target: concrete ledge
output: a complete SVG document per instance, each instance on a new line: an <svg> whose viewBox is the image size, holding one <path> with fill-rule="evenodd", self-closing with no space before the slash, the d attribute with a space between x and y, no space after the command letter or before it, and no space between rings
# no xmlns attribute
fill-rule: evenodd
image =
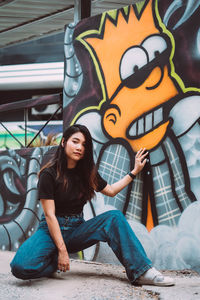
<svg viewBox="0 0 200 300"><path fill-rule="evenodd" d="M164 273L174 277L176 281L176 286L172 287L153 287L149 286L137 287L131 285L128 281L123 267L119 266L76 260L71 260L71 271L63 273L55 278L46 278L24 281L16 278L11 274L9 264L14 254L13 252L0 251L0 299L9 300L22 299L41 300L60 300L64 299L69 300L131 300L148 299L187 300L200 299L200 276L194 272L189 270L179 271L164 271Z"/></svg>

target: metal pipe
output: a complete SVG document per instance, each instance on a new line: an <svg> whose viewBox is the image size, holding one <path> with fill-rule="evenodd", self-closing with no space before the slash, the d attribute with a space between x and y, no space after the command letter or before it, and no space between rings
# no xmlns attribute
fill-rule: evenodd
<svg viewBox="0 0 200 300"><path fill-rule="evenodd" d="M19 65L0 66L0 91L2 90L6 91L7 90L20 90L54 88L63 88L64 72L64 62L55 62L53 63L27 64Z"/></svg>

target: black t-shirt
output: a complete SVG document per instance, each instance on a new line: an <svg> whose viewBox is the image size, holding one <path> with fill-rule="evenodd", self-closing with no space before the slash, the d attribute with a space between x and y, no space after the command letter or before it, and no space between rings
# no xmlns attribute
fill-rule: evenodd
<svg viewBox="0 0 200 300"><path fill-rule="evenodd" d="M66 189L63 188L63 183L56 179L56 170L55 166L53 166L43 170L40 175L38 183L38 199L53 199L55 202L55 214L59 216L66 215L74 214L78 214L82 212L84 204L86 203L88 199L85 199L85 197L81 191L80 180L77 174L76 169L67 169L67 178L68 180ZM97 172L97 187L96 191L100 191L104 189L107 183Z"/></svg>

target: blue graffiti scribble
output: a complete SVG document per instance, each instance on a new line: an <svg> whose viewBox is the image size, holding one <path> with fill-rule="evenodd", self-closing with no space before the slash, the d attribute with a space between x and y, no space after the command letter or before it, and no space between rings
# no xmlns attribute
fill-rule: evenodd
<svg viewBox="0 0 200 300"><path fill-rule="evenodd" d="M173 13L181 7L184 6L185 8L185 10L182 16L178 22L174 25L173 30L177 29L180 26L187 20L191 17L191 16L196 10L200 5L200 1L198 0L174 0L168 8L163 19L164 24L167 26L170 19Z"/></svg>

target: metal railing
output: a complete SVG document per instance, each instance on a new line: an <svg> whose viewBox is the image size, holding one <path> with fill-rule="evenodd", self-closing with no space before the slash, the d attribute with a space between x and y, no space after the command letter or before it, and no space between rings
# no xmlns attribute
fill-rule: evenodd
<svg viewBox="0 0 200 300"><path fill-rule="evenodd" d="M63 107L62 102L62 94L53 94L55 95L50 95L38 97L38 98L19 101L14 102L0 105L0 120L3 113L11 111L24 110L25 138L25 144L23 145L17 138L7 127L2 121L0 121L0 125L8 132L10 136L18 142L22 148L28 148L38 136L42 131L49 123L60 110L62 112ZM39 106L44 105L50 105L52 104L59 104L59 107L52 113L50 117L40 129L30 142L29 143L27 137L28 117L28 109Z"/></svg>

